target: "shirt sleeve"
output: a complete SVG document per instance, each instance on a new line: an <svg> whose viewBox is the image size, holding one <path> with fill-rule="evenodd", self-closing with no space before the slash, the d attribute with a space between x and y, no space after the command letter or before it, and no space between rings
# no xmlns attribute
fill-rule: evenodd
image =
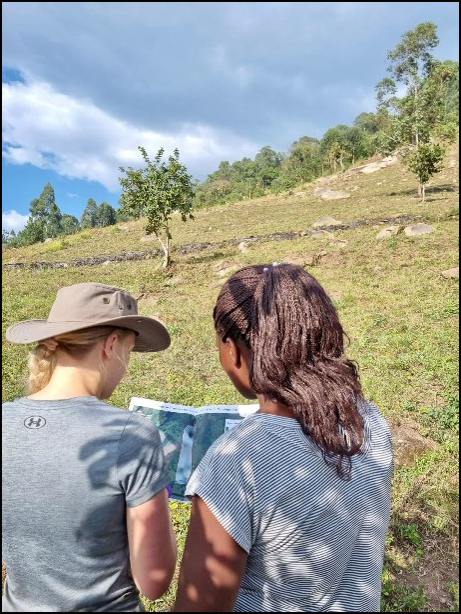
<svg viewBox="0 0 461 614"><path fill-rule="evenodd" d="M117 468L119 485L125 493L127 507L133 507L143 504L154 496L169 484L171 480L166 464L159 433L156 427L146 417L131 414L120 439L118 450Z"/></svg>
<svg viewBox="0 0 461 614"><path fill-rule="evenodd" d="M229 438L224 436L211 447L191 477L187 486L185 494L190 497L197 495L202 499L224 529L238 544L242 548L249 553L254 541L252 514L252 481L250 477L252 472L249 468L245 471L242 463L233 455L233 445Z"/></svg>

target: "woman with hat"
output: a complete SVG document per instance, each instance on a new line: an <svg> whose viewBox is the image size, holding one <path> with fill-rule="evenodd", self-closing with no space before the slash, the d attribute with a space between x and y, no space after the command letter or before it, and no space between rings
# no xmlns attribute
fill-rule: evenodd
<svg viewBox="0 0 461 614"><path fill-rule="evenodd" d="M166 591L173 576L176 558L176 546L169 515L166 487L170 480L166 467L159 435L155 427L141 416L105 403L126 372L130 351L150 352L165 350L171 344L168 332L159 320L138 315L136 300L122 289L96 283L82 283L60 289L47 320L28 320L11 326L5 335L10 342L22 344L36 343L30 357L29 395L2 405L3 441L3 556L7 570L2 607L3 612L103 612L143 611L138 591L155 600Z"/></svg>

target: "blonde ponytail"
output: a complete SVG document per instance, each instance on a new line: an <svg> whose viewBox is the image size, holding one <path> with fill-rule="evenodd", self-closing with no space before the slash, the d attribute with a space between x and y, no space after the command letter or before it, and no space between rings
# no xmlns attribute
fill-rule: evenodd
<svg viewBox="0 0 461 614"><path fill-rule="evenodd" d="M44 344L39 344L35 349L31 351L29 358L29 376L27 390L27 394L33 394L44 388L49 382L53 373L56 363L56 351L50 351Z"/></svg>
<svg viewBox="0 0 461 614"><path fill-rule="evenodd" d="M114 332L123 337L132 331L121 328L116 328L109 326L98 326L56 336L52 338L57 344L57 348L72 356L83 356L103 338ZM42 343L39 343L34 350L31 351L29 358L29 375L27 389L28 395L33 394L41 390L49 383L56 365L57 359L56 350L52 351Z"/></svg>

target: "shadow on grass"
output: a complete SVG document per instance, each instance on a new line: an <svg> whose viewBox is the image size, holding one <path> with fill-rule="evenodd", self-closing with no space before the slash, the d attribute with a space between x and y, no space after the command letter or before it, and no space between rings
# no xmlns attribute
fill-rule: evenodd
<svg viewBox="0 0 461 614"><path fill-rule="evenodd" d="M197 256L187 255L183 258L182 262L187 262L187 264L199 264L213 262L222 258L229 257L231 251L225 252L221 251L215 252L217 251L201 256Z"/></svg>
<svg viewBox="0 0 461 614"><path fill-rule="evenodd" d="M445 192L458 192L458 187L454 186L450 184L445 184L443 185L426 187L426 195L433 194L437 194ZM413 196L417 197L417 188L412 188L403 190L390 192L388 195L391 196Z"/></svg>

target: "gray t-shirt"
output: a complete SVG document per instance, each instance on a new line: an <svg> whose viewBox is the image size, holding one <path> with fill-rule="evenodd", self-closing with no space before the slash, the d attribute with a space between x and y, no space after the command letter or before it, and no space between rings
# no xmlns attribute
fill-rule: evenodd
<svg viewBox="0 0 461 614"><path fill-rule="evenodd" d="M3 473L2 529L2 549L7 571L2 608L3 612L103 612L142 611L138 592L130 574L126 519L126 509L147 502L170 482L157 429L142 416L125 411L100 401L95 397L80 397L66 400L50 401L19 399L2 405Z"/></svg>
<svg viewBox="0 0 461 614"><path fill-rule="evenodd" d="M389 520L391 480L393 465L390 431L383 417L375 407L367 403L362 408L365 419L366 448L363 455L353 457L351 479L347 481L341 480L334 469L326 464L319 449L304 435L298 422L290 418L265 414L252 415L219 439L209 450L189 481L186 494L200 496L226 531L249 555L234 610L238 612L378 612L380 608L381 578L385 540Z"/></svg>

